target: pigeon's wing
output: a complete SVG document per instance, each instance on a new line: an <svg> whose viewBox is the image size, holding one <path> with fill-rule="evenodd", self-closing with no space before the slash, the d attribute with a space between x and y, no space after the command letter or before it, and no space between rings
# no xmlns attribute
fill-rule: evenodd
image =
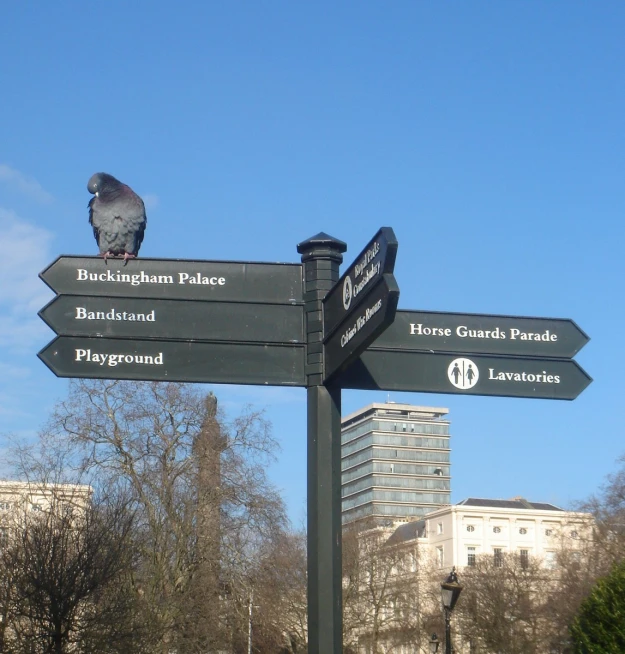
<svg viewBox="0 0 625 654"><path fill-rule="evenodd" d="M123 217L123 230L126 243L125 247L125 251L137 255L144 237L147 221L145 206L141 198L128 187L125 186L119 200L119 212Z"/></svg>
<svg viewBox="0 0 625 654"><path fill-rule="evenodd" d="M94 223L94 203L97 198L95 196L88 202L89 212L89 224L92 226L95 239L99 247L100 241L100 230L96 223Z"/></svg>
<svg viewBox="0 0 625 654"><path fill-rule="evenodd" d="M135 247L134 251L135 255L137 255L144 238L144 235L147 224L147 217L144 208L143 211L143 219L138 228L135 237Z"/></svg>

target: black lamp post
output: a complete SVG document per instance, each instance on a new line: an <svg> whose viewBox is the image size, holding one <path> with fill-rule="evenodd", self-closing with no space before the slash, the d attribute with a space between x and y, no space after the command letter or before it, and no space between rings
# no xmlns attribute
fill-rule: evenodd
<svg viewBox="0 0 625 654"><path fill-rule="evenodd" d="M436 654L438 650L439 646L439 640L436 633L434 633L431 637L429 644L429 648L430 654Z"/></svg>
<svg viewBox="0 0 625 654"><path fill-rule="evenodd" d="M445 581L441 585L442 601L445 617L445 654L452 654L450 627L451 614L455 606L463 587L459 583L454 566L451 572Z"/></svg>

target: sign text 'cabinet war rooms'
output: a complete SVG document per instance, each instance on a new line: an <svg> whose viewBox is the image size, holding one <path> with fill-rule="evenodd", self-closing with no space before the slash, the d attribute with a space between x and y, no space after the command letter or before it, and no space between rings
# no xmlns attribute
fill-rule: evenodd
<svg viewBox="0 0 625 654"><path fill-rule="evenodd" d="M347 245L323 232L297 245L302 264L146 259L127 261L94 257L61 256L39 275L57 295L38 315L59 335L38 354L56 376L69 377L293 386L308 388L308 571L309 653L337 654L342 652L340 414L342 389L386 390L506 396L573 400L593 381L572 357L590 340L572 320L403 310L397 310L399 288L393 274L398 245L392 228L382 227L339 279L339 268Z"/></svg>

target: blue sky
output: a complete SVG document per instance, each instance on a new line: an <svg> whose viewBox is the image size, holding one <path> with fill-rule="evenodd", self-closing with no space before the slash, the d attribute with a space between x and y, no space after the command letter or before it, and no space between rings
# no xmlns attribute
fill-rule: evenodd
<svg viewBox="0 0 625 654"><path fill-rule="evenodd" d="M0 244L0 433L32 437L66 388L35 356L54 335L35 315L51 295L36 275L60 254L94 254L98 251L87 221L87 179L101 169L130 184L147 201L148 225L141 255L153 257L299 262L295 244L323 230L348 243L347 264L382 225L392 226L400 242L395 274L401 290L399 308L571 318L592 338L576 359L595 381L575 402L421 394L391 394L391 400L449 408L452 425L452 498L521 496L566 506L596 490L625 449L621 403L624 395L623 220L625 213L625 5L621 2L355 2L152 2L3 3L0 9ZM305 507L306 396L304 389L210 386L232 412L246 402L265 409L283 449L270 475L285 492L291 516L298 523ZM343 392L344 414L387 397L387 393Z"/></svg>

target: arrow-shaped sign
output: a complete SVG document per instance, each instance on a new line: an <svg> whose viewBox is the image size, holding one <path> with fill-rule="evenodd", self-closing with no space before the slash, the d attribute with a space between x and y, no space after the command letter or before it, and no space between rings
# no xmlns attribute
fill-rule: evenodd
<svg viewBox="0 0 625 654"><path fill-rule="evenodd" d="M39 312L40 317L59 335L74 336L149 339L278 343L304 343L302 305L211 302L199 301L68 295L61 295L56 297Z"/></svg>
<svg viewBox="0 0 625 654"><path fill-rule="evenodd" d="M570 319L537 318L476 314L464 314L441 312L407 311L398 310L393 323L373 342L373 347L440 352L513 355L562 358L571 358L589 341L589 337Z"/></svg>
<svg viewBox="0 0 625 654"><path fill-rule="evenodd" d="M378 390L467 394L571 400L577 397L593 380L574 360L504 357L475 355L459 356L455 354L432 353L400 350L387 350L370 348L348 368L337 376L335 382L339 387L363 390Z"/></svg>
<svg viewBox="0 0 625 654"><path fill-rule="evenodd" d="M330 379L338 370L347 366L375 340L392 322L395 314L399 296L399 289L392 274L384 274L367 294L366 300L358 305L356 310L350 312L348 319L344 320L340 328L334 331L324 345L325 357L325 380Z"/></svg>
<svg viewBox="0 0 625 654"><path fill-rule="evenodd" d="M398 246L397 240L392 229L388 227L382 227L365 247L335 285L328 293L323 303L324 321L324 338L328 338L358 307L362 302L367 301L368 294L384 274L393 273Z"/></svg>
<svg viewBox="0 0 625 654"><path fill-rule="evenodd" d="M40 278L57 294L88 295L92 296L153 298L264 303L296 304L303 303L302 266L298 264L161 259L142 258L129 261L126 266L121 259L104 259L97 257L61 256L40 274Z"/></svg>
<svg viewBox="0 0 625 654"><path fill-rule="evenodd" d="M304 372L305 347L301 345L251 344L168 341L149 341L59 336L47 345L37 356L59 377L91 378L240 384L304 386L306 382Z"/></svg>

